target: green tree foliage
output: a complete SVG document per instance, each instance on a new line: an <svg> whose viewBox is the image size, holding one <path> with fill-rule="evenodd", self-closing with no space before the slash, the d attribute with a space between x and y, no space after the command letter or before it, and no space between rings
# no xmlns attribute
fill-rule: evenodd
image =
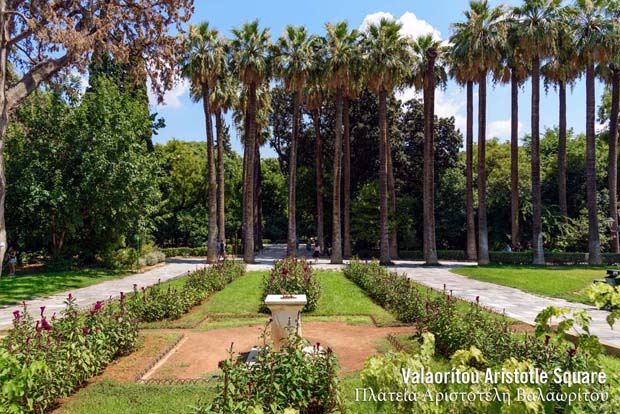
<svg viewBox="0 0 620 414"><path fill-rule="evenodd" d="M112 79L101 76L83 96L79 93L78 80L72 80L56 90L37 92L18 111L7 142L7 171L13 189L7 199L9 227L12 231L11 238L21 250L37 250L67 257L78 257L85 262L90 262L124 245L127 238L135 234L148 234L153 228L152 217L160 197L155 178L156 166L149 156L145 139L152 131L152 121L147 107L138 99L122 91Z"/></svg>

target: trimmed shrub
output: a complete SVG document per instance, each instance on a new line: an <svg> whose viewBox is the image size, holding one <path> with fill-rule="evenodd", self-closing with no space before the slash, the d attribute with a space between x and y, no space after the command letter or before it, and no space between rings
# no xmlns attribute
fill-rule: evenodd
<svg viewBox="0 0 620 414"><path fill-rule="evenodd" d="M491 262L497 264L525 265L532 264L533 260L533 254L531 251L517 252L505 252L502 251L498 252L489 252L489 257Z"/></svg>
<svg viewBox="0 0 620 414"><path fill-rule="evenodd" d="M269 294L305 294L307 298L307 303L302 310L305 312L310 312L316 309L320 295L320 285L313 269L304 258L299 259L290 257L276 262L270 274L264 276L263 283L263 299ZM263 305L260 312L268 313L269 311L267 307Z"/></svg>
<svg viewBox="0 0 620 414"><path fill-rule="evenodd" d="M620 253L602 253L602 257L604 265L620 265Z"/></svg>
<svg viewBox="0 0 620 414"><path fill-rule="evenodd" d="M155 249L140 258L138 262L140 266L153 266L157 264L165 261L166 257L165 253L159 249Z"/></svg>
<svg viewBox="0 0 620 414"><path fill-rule="evenodd" d="M167 257L174 257L178 256L183 257L202 257L207 256L207 247L174 247L172 248L163 248L162 250Z"/></svg>
<svg viewBox="0 0 620 414"><path fill-rule="evenodd" d="M132 312L136 314L141 322L151 322L163 320L176 320L206 299L212 293L221 290L232 281L245 273L245 267L244 263L227 260L199 270L188 275L187 283L181 288L163 286L159 283L147 288L143 287L139 290L137 285L134 285L134 293L128 297L128 306Z"/></svg>

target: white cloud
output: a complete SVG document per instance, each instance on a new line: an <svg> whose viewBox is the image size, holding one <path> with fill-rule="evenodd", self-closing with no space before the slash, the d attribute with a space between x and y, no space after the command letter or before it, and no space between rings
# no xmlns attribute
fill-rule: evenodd
<svg viewBox="0 0 620 414"><path fill-rule="evenodd" d="M370 25L379 23L381 19L394 20L402 24L401 33L404 36L414 39L422 35L432 34L435 39L441 40L441 33L430 24L424 20L418 19L414 13L407 11L397 20L392 14L385 12L379 12L367 15L362 23L360 27L360 31L366 31Z"/></svg>
<svg viewBox="0 0 620 414"><path fill-rule="evenodd" d="M454 117L455 119L455 127L465 134L466 126L466 117L463 112L466 108L466 99L462 88L458 88L456 91L450 92L445 92L440 89L436 89L435 102L435 112L437 116L445 118ZM407 88L397 92L395 96L403 102L406 102L412 99L423 99L422 92L418 91L413 88Z"/></svg>
<svg viewBox="0 0 620 414"><path fill-rule="evenodd" d="M158 108L179 108L182 106L181 97L187 93L189 89L189 83L186 79L182 79L177 81L172 89L168 91L164 94L164 101L162 104L158 104L156 94L152 91L149 82L148 92L149 102L152 106L156 106Z"/></svg>
<svg viewBox="0 0 620 414"><path fill-rule="evenodd" d="M500 120L491 122L488 127L488 131L487 138L499 138L503 140L509 140L511 135L511 120L510 119L506 120ZM523 135L522 134L523 124L520 122L518 122L518 126L519 136Z"/></svg>

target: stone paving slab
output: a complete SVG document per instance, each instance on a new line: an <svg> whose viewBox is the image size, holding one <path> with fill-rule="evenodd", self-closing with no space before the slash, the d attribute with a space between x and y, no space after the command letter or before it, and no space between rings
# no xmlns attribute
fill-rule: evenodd
<svg viewBox="0 0 620 414"><path fill-rule="evenodd" d="M608 346L620 349L620 331L611 329L605 320L610 313L600 310L593 306L571 302L564 300L539 296L524 292L518 289L476 280L452 273L449 270L460 265L453 263L440 267L425 267L406 261L397 261L392 269L400 273L404 273L414 281L437 290L450 289L456 297L473 303L479 296L481 305L491 308L500 313L504 312L509 317L530 324L534 324L536 315L547 307L551 306L573 310L585 309L592 318L590 331L594 335L598 336L601 342Z"/></svg>
<svg viewBox="0 0 620 414"><path fill-rule="evenodd" d="M178 277L205 266L205 258L172 258L167 260L166 265L141 273L128 276L123 278L107 281L86 287L59 293L46 297L26 301L29 310L34 316L38 316L39 308L45 306L47 315L51 315L55 312L58 313L65 308L64 301L70 292L76 299L78 306L83 307L92 305L98 301L107 299L111 296L114 298L120 296L120 292L129 292L133 290L133 285L136 284L141 287L154 285L159 281L164 282ZM0 329L8 327L12 324L14 310L21 309L21 305L17 306L9 306L0 310Z"/></svg>

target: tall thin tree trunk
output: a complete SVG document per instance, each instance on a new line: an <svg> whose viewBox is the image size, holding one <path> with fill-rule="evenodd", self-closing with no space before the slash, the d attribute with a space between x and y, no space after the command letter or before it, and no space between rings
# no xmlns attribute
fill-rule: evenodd
<svg viewBox="0 0 620 414"><path fill-rule="evenodd" d="M226 241L225 220L225 159L224 161L225 153L225 149L223 125L223 118L221 110L217 111L216 118L217 145L218 155L218 171L217 175L218 183L218 239L222 241Z"/></svg>
<svg viewBox="0 0 620 414"><path fill-rule="evenodd" d="M568 217L567 192L566 184L567 180L566 169L566 156L567 134L566 103L566 81L558 81L559 103L559 132L558 136L559 140L558 145L558 192L560 209L565 222L567 221Z"/></svg>
<svg viewBox="0 0 620 414"><path fill-rule="evenodd" d="M595 73L593 64L588 64L586 68L586 155L587 201L589 232L589 239L588 243L589 251L589 258L588 260L590 265L598 265L602 263L600 240L598 226L597 193L596 168L596 146L595 123Z"/></svg>
<svg viewBox="0 0 620 414"><path fill-rule="evenodd" d="M296 211L296 182L297 160L297 149L299 137L300 121L301 91L295 91L293 99L293 127L291 145L289 151L289 174L288 197L288 225L287 248L287 256L297 256Z"/></svg>
<svg viewBox="0 0 620 414"><path fill-rule="evenodd" d="M350 212L351 206L351 164L350 141L350 103L349 98L345 96L343 99L343 112L344 134L343 138L344 144L344 178L343 182L344 190L344 218L343 226L344 238L343 242L344 246L344 259L350 259L352 255L351 234Z"/></svg>
<svg viewBox="0 0 620 414"><path fill-rule="evenodd" d="M467 234L467 256L469 260L477 260L475 217L473 191L473 120L474 116L473 89L473 81L467 81L467 110L466 143L466 194Z"/></svg>
<svg viewBox="0 0 620 414"><path fill-rule="evenodd" d="M4 12L6 9L6 0L0 0L0 31L0 277L2 270L2 265L7 249L7 236L5 222L5 208L6 182L4 154L6 132L9 120L9 107L6 97L7 63L7 49L6 44L9 38L9 26L6 22L6 15Z"/></svg>
<svg viewBox="0 0 620 414"><path fill-rule="evenodd" d="M486 107L487 75L486 71L479 75L479 101L478 124L478 212L479 241L478 265L488 265L490 261L489 258L488 235L486 203Z"/></svg>
<svg viewBox="0 0 620 414"><path fill-rule="evenodd" d="M536 265L545 265L544 253L541 214L542 207L540 173L540 137L539 126L540 104L540 59L536 57L532 62L532 94L531 117L531 147L532 197L532 231L533 263Z"/></svg>
<svg viewBox="0 0 620 414"><path fill-rule="evenodd" d="M244 177L244 210L243 214L244 222L244 262L249 263L253 263L255 259L254 250L254 213L253 209L254 203L254 167L254 160L256 133L256 120L255 120L257 108L256 95L256 83L251 83L248 88L248 107L247 114L248 118L246 139L244 144L244 150L246 157L246 165Z"/></svg>
<svg viewBox="0 0 620 414"><path fill-rule="evenodd" d="M435 68L436 49L428 49L426 53L428 61L428 67L424 77L424 131L423 188L424 243L424 260L427 265L434 265L438 264L438 259L436 247L435 232L434 191L434 109L435 87Z"/></svg>
<svg viewBox="0 0 620 414"><path fill-rule="evenodd" d="M324 230L323 196L323 175L322 171L323 165L323 149L320 130L320 114L319 110L314 110L312 114L313 118L316 139L315 146L315 158L316 182L317 222L317 235L320 248L322 251L325 247Z"/></svg>
<svg viewBox="0 0 620 414"><path fill-rule="evenodd" d="M390 256L392 260L398 259L398 227L396 217L396 194L394 172L392 158L392 154L391 143L388 135L386 152L388 181L389 205L389 217L390 219L389 234Z"/></svg>
<svg viewBox="0 0 620 414"><path fill-rule="evenodd" d="M519 124L518 115L519 111L518 106L518 81L514 69L512 69L511 80L511 244L514 251L518 247L519 225L519 191L518 184L519 178L518 163L519 139L518 132Z"/></svg>
<svg viewBox="0 0 620 414"><path fill-rule="evenodd" d="M334 150L333 173L332 220L333 225L332 234L332 241L331 264L341 264L343 260L342 249L341 222L341 199L342 161L342 140L343 118L343 95L342 88L336 88L336 113Z"/></svg>
<svg viewBox="0 0 620 414"><path fill-rule="evenodd" d="M255 250L262 250L263 247L262 240L263 229L262 224L262 173L261 169L260 146L258 139L256 141L254 156L254 201L254 242Z"/></svg>
<svg viewBox="0 0 620 414"><path fill-rule="evenodd" d="M618 118L620 95L620 69L613 66L610 67L612 76L611 89L612 96L610 118L609 134L608 175L609 197L609 213L611 221L611 251L616 253L620 252L620 245L618 231L618 216L617 193L618 154Z"/></svg>
<svg viewBox="0 0 620 414"><path fill-rule="evenodd" d="M205 116L205 120L207 141L208 173L209 190L208 197L208 238L207 263L216 263L218 258L217 249L217 183L214 152L214 142L211 115L209 86L206 82L202 84L203 100L203 107Z"/></svg>
<svg viewBox="0 0 620 414"><path fill-rule="evenodd" d="M380 204L380 262L383 264L390 264L389 239L388 205L387 176L387 161L386 157L387 141L387 93L384 91L379 91L379 153L380 161L379 182Z"/></svg>

